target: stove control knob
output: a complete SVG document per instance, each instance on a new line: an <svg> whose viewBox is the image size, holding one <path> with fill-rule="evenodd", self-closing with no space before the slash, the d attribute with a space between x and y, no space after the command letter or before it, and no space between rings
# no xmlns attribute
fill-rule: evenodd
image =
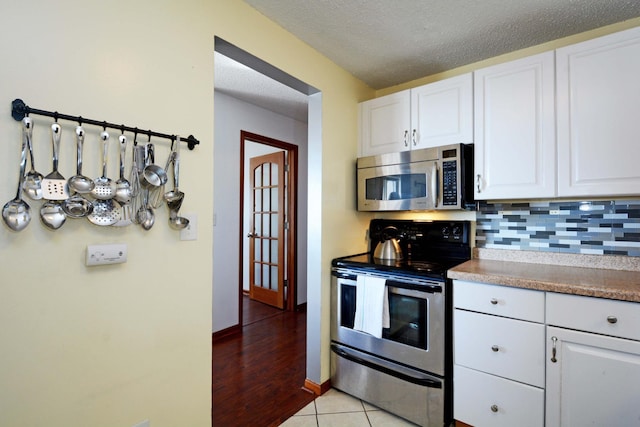
<svg viewBox="0 0 640 427"><path fill-rule="evenodd" d="M444 226L442 229L442 235L444 236L448 236L450 234L450 230L448 226Z"/></svg>
<svg viewBox="0 0 640 427"><path fill-rule="evenodd" d="M459 226L454 226L452 231L454 236L458 236L461 235L462 230L461 229Z"/></svg>

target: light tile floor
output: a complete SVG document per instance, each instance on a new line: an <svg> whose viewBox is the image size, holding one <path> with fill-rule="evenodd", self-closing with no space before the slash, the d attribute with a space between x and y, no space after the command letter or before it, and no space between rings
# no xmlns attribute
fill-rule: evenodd
<svg viewBox="0 0 640 427"><path fill-rule="evenodd" d="M292 417L283 423L280 427L403 427L416 426L403 419L391 414L349 395L332 388L323 395L318 397Z"/></svg>

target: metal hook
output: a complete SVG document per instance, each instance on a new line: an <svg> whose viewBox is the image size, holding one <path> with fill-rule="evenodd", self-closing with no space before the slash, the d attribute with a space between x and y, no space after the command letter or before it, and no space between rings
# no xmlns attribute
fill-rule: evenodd
<svg viewBox="0 0 640 427"><path fill-rule="evenodd" d="M82 116L78 116L78 125L81 126L82 126L83 120Z"/></svg>

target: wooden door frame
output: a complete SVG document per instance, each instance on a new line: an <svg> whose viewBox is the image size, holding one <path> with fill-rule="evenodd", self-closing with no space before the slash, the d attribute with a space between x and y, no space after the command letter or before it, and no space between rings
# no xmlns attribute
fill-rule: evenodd
<svg viewBox="0 0 640 427"><path fill-rule="evenodd" d="M250 132L241 130L240 135L240 184L241 194L239 206L239 218L244 218L245 166L245 141L267 145L287 152L286 159L288 167L287 209L288 213L287 247L288 249L286 255L288 284L287 284L285 311L295 311L297 307L297 204L297 187L298 175L297 171L298 157L298 146L285 142ZM244 243L245 239L243 223L241 219L239 230L239 264L238 268L239 280L239 326L242 327L243 311L243 284L244 274L243 270L244 256Z"/></svg>

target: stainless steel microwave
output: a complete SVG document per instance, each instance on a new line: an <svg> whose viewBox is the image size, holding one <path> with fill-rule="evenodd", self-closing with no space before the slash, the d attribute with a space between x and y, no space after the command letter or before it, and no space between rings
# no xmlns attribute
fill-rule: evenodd
<svg viewBox="0 0 640 427"><path fill-rule="evenodd" d="M357 205L359 211L453 210L460 209L470 209L474 208L473 193L473 144L454 144L443 146L357 158Z"/></svg>

